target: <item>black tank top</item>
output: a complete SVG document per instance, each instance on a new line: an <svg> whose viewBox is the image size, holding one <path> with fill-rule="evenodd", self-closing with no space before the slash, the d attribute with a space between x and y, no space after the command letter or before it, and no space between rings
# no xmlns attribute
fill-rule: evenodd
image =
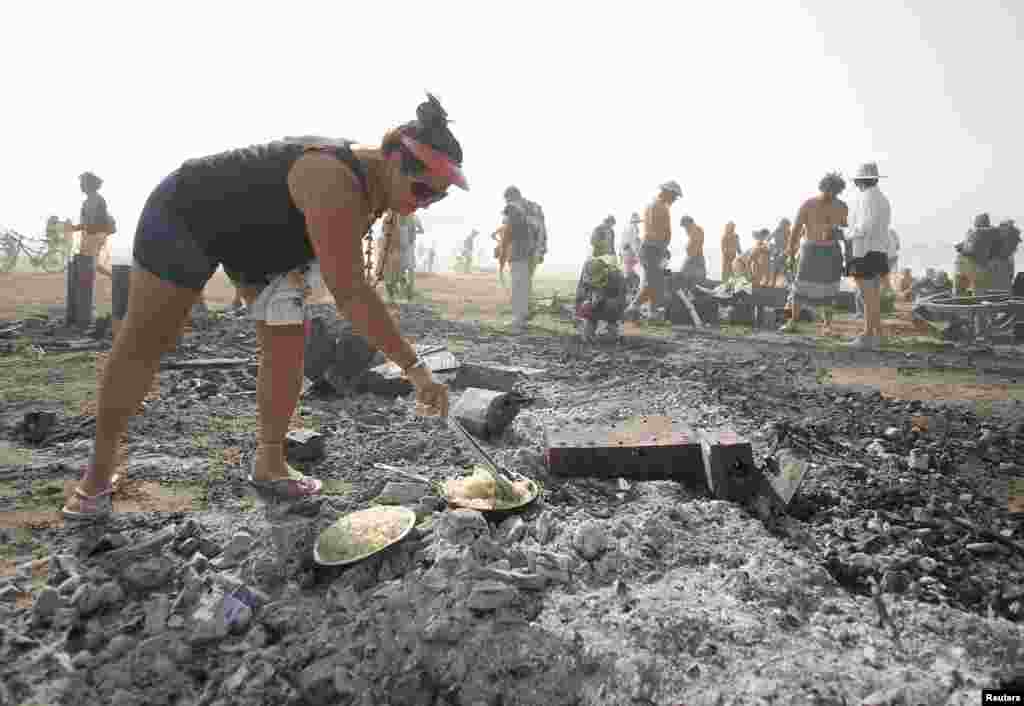
<svg viewBox="0 0 1024 706"><path fill-rule="evenodd" d="M180 167L173 202L174 210L183 218L196 242L211 258L252 281L295 269L312 261L315 256L306 228L304 216L292 200L287 183L288 174L295 161L315 144L329 143L327 149L355 173L364 195L368 197L366 167L351 153L351 141L304 137L292 138L228 151L187 161Z"/></svg>

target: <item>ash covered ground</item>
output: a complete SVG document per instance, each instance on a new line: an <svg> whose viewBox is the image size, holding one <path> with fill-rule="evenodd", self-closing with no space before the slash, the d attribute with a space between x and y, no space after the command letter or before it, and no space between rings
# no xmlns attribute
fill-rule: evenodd
<svg viewBox="0 0 1024 706"><path fill-rule="evenodd" d="M90 415L62 415L43 443L30 443L19 426L25 413L48 408L45 399L7 406L0 432L10 448L33 447L33 463L0 466L5 577L0 578L0 704L380 704L428 706L620 704L976 704L980 688L1023 680L1024 546L1020 515L1011 514L1010 480L1022 472L1024 429L1019 403L898 402L872 389L819 384L823 365L907 366L915 356L870 352L842 362L791 339L742 340L684 331L671 340L630 336L622 345L578 348L550 335L509 336L434 317L426 307L402 305L402 331L424 344L458 342L458 359L542 369L518 387L532 402L490 447L498 462L544 482L544 496L522 514L497 517L417 501L420 523L404 541L352 568L315 568L310 551L318 532L346 512L367 507L394 477L374 464L401 466L438 482L474 464L444 424L415 416L410 398L312 390L302 401L295 427L313 427L326 437L324 458L295 465L329 482L330 495L320 503L270 507L253 500L244 483L255 440L255 373L245 366L203 371L165 370L125 440L127 478L114 507L132 510L88 531L54 521L61 483L77 479L91 449ZM630 482L551 476L544 463L544 429L572 423L601 424L642 415L664 415L699 429L731 428L752 441L758 460L779 445L811 463L786 523L769 527L744 507L692 493L673 481ZM170 360L256 354L252 324L226 315L189 336ZM223 600L245 586L253 608L225 616ZM932 458L927 470L907 465L914 447Z"/></svg>

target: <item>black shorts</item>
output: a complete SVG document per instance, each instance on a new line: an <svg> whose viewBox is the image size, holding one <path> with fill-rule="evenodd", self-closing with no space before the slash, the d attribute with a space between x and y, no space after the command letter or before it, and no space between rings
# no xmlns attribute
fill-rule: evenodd
<svg viewBox="0 0 1024 706"><path fill-rule="evenodd" d="M847 275L855 278L868 279L887 275L890 271L888 255L884 252L874 251L870 251L862 257L858 258L852 258L847 265Z"/></svg>
<svg viewBox="0 0 1024 706"><path fill-rule="evenodd" d="M133 246L133 258L141 267L161 279L179 286L201 292L221 263L211 257L198 245L185 222L174 210L171 205L177 182L177 171L163 179L146 201L135 234ZM238 286L262 286L267 283L265 278L254 281L225 267L226 274Z"/></svg>

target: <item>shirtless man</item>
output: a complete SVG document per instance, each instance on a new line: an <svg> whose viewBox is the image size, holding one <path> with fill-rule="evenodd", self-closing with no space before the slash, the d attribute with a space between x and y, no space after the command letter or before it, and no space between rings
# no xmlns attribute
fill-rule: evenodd
<svg viewBox="0 0 1024 706"><path fill-rule="evenodd" d="M722 263L722 281L725 282L733 275L733 264L736 257L742 253L738 235L735 229L735 223L731 221L726 224L724 233L721 239Z"/></svg>
<svg viewBox="0 0 1024 706"><path fill-rule="evenodd" d="M843 271L843 257L836 237L847 224L848 206L838 198L845 188L845 182L837 172L825 174L819 183L820 194L807 200L800 207L792 228L788 256L793 257L800 251L799 271L793 286L793 299L792 318L782 327L783 331L793 331L799 319L801 304L830 304L838 294Z"/></svg>

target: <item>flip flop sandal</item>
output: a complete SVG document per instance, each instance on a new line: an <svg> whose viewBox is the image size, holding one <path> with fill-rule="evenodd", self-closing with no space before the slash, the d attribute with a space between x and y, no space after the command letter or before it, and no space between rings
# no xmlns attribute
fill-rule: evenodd
<svg viewBox="0 0 1024 706"><path fill-rule="evenodd" d="M278 499L301 499L318 496L322 488L322 482L314 478L307 476L288 465L288 478L260 481L254 480L254 470L255 462L252 463L247 480L252 487L261 495Z"/></svg>
<svg viewBox="0 0 1024 706"><path fill-rule="evenodd" d="M65 505L61 511L64 518L68 520L81 521L97 521L107 518L113 511L112 496L114 491L112 487L93 496L86 495L80 488L75 488L75 495L79 501L79 510L71 510Z"/></svg>

